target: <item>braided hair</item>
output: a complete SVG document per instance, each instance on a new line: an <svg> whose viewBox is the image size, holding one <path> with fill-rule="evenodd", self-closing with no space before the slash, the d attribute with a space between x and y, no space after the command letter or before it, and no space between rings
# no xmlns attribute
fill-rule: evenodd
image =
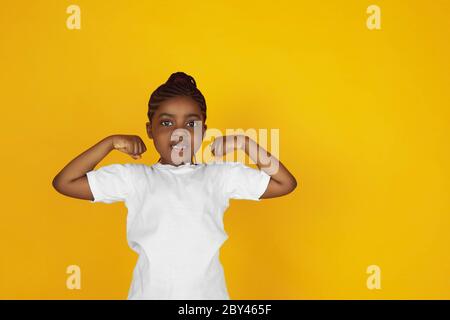
<svg viewBox="0 0 450 320"><path fill-rule="evenodd" d="M148 110L147 115L150 123L154 114L162 102L173 97L180 96L186 96L190 97L198 103L205 121L206 121L206 102L204 96L197 87L193 77L183 72L176 72L171 74L168 80L157 88L151 95L148 105Z"/></svg>

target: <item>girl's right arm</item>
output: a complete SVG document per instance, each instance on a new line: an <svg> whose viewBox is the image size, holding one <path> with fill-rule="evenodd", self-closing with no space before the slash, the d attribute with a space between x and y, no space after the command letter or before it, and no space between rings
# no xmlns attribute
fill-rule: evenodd
<svg viewBox="0 0 450 320"><path fill-rule="evenodd" d="M141 154L146 151L145 145L139 136L131 135L112 135L105 138L90 148L79 155L65 166L54 178L52 184L55 189L60 193L70 197L88 200L94 200L87 178L86 173L94 169L97 164L113 150L116 149L130 155L133 159L137 159L141 158Z"/></svg>

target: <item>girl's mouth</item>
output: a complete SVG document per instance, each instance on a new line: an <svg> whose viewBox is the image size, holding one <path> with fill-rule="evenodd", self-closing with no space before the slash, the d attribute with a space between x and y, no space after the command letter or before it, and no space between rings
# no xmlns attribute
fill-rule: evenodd
<svg viewBox="0 0 450 320"><path fill-rule="evenodd" d="M188 146L186 144L182 142L177 142L179 143L175 143L171 144L171 149L178 151L186 150Z"/></svg>
<svg viewBox="0 0 450 320"><path fill-rule="evenodd" d="M173 148L171 149L179 151L184 150L187 148L184 146L180 146L176 145L171 147Z"/></svg>

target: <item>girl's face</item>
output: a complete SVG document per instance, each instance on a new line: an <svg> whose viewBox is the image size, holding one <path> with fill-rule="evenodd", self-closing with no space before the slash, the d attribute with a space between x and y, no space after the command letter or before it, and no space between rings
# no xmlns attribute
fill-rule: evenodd
<svg viewBox="0 0 450 320"><path fill-rule="evenodd" d="M177 96L164 101L158 108L153 115L151 122L147 122L147 133L150 139L153 139L155 147L161 158L161 163L165 164L178 165L191 162L193 156L200 147L207 127L204 121L201 110L196 101L189 97L183 96Z"/></svg>

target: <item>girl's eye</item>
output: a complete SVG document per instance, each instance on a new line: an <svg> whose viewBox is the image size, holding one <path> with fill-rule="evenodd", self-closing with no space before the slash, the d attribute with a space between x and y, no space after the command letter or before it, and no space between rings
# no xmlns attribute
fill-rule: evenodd
<svg viewBox="0 0 450 320"><path fill-rule="evenodd" d="M161 120L161 125L166 126L165 123L172 122L168 120L163 120L162 122Z"/></svg>
<svg viewBox="0 0 450 320"><path fill-rule="evenodd" d="M188 124L188 126L193 127L197 127L199 125L199 121L189 121Z"/></svg>

